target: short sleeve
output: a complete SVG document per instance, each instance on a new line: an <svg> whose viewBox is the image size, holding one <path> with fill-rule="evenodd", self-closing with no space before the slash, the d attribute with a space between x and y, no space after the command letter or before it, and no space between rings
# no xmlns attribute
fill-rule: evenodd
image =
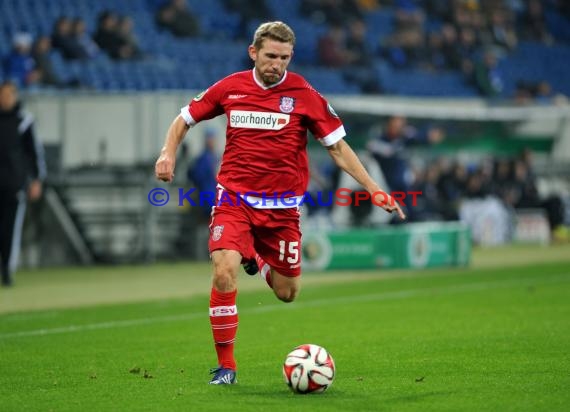
<svg viewBox="0 0 570 412"><path fill-rule="evenodd" d="M324 146L331 146L346 136L346 133L342 121L331 106L324 97L312 88L308 90L309 96L308 127L317 140Z"/></svg>
<svg viewBox="0 0 570 412"><path fill-rule="evenodd" d="M182 109L181 114L187 124L192 125L204 120L211 119L224 113L224 110L220 102L223 95L224 86L223 81L219 81L193 98L187 107L187 110Z"/></svg>

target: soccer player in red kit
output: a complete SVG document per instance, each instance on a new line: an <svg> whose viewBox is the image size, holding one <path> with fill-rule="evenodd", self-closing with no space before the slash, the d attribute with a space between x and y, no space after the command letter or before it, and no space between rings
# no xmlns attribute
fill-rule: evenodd
<svg viewBox="0 0 570 412"><path fill-rule="evenodd" d="M344 140L345 132L342 122L327 101L300 75L286 71L294 52L295 36L289 25L279 21L263 23L257 29L247 52L254 63L254 69L232 74L219 81L197 96L176 117L168 130L165 142L155 166L157 179L171 183L174 174L176 150L190 127L201 121L225 114L227 119L226 144L218 177L217 199L211 213L209 248L213 265L213 280L209 310L218 364L212 371L211 384L233 384L237 382L234 344L238 323L236 301L238 272L241 264L253 275L258 270L278 298L285 302L293 302L299 290L301 266L301 234L299 226L299 204L307 188L309 176L307 150L307 130L326 148L336 164L361 184L371 195L378 196L376 203L388 212L395 212L404 220L404 215L397 202L392 201L371 178L353 151Z"/></svg>

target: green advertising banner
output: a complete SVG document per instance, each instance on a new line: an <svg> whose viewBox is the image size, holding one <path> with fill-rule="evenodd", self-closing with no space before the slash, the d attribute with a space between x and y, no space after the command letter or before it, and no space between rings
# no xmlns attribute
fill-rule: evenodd
<svg viewBox="0 0 570 412"><path fill-rule="evenodd" d="M441 223L426 223L408 224L394 227L390 226L376 229L353 229L339 232L305 233L303 237L303 268L311 270L342 269L396 268L414 268L452 266L465 266L469 264L471 252L471 239L468 227L459 223Z"/></svg>

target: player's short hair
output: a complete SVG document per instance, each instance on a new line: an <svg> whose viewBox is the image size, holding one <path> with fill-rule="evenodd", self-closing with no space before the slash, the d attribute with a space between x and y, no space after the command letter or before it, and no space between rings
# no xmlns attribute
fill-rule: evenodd
<svg viewBox="0 0 570 412"><path fill-rule="evenodd" d="M255 31L252 44L258 51L262 46L262 44L265 39L270 39L285 43L289 43L294 46L296 39L293 30L286 24L280 21L274 21L272 22L266 22L261 24Z"/></svg>

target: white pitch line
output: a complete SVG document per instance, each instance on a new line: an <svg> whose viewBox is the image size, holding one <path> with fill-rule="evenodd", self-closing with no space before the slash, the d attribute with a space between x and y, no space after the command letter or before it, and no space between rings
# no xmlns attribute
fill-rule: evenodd
<svg viewBox="0 0 570 412"><path fill-rule="evenodd" d="M362 295L344 296L332 298L320 299L297 303L289 304L280 303L241 310L240 313L253 314L270 312L280 310L292 310L309 307L332 305L344 303L395 300L413 297L457 294L457 293L489 290L513 287L524 287L548 284L562 283L570 281L570 274L562 274L536 279L498 280L500 281L479 282L457 285L438 287L411 289ZM163 323L185 321L201 318L207 316L207 309L202 312L197 312L185 314L112 321L79 325L74 325L45 329L40 329L0 334L0 340L23 337L32 337L117 328Z"/></svg>

